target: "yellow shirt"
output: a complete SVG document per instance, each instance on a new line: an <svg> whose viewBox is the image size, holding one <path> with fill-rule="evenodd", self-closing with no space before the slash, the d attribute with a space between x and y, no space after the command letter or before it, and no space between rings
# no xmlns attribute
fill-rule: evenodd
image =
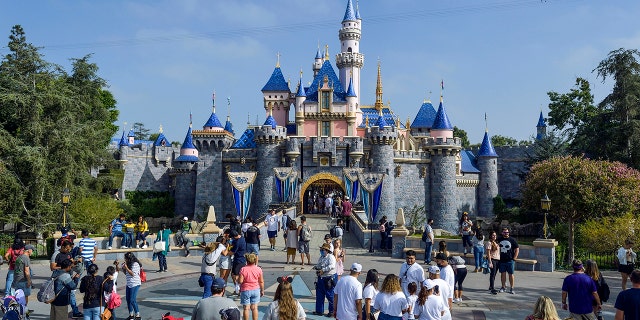
<svg viewBox="0 0 640 320"><path fill-rule="evenodd" d="M136 225L135 230L137 232L148 232L149 230L147 222L143 220L143 222L142 223L138 222Z"/></svg>
<svg viewBox="0 0 640 320"><path fill-rule="evenodd" d="M134 232L136 225L135 223L131 222L132 223L128 223L124 224L124 232Z"/></svg>

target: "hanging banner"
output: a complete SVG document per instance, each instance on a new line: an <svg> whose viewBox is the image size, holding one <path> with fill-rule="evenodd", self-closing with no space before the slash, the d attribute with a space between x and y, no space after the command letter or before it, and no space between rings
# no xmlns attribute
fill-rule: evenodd
<svg viewBox="0 0 640 320"><path fill-rule="evenodd" d="M297 196L298 190L297 191L298 181L298 172L292 167L276 167L278 168L273 168L275 176L275 183L276 189L278 196L279 202L294 202Z"/></svg>
<svg viewBox="0 0 640 320"><path fill-rule="evenodd" d="M252 186L257 176L257 172L228 172L227 175L232 187L233 198L237 216L243 221L247 216L250 208L252 191Z"/></svg>
<svg viewBox="0 0 640 320"><path fill-rule="evenodd" d="M362 173L358 175L358 180L361 187L361 195L365 212L371 223L375 222L375 219L377 215L380 204L381 190L382 192L384 173L370 173Z"/></svg>
<svg viewBox="0 0 640 320"><path fill-rule="evenodd" d="M359 187L358 179L358 175L362 173L363 168L343 168L343 175L345 187L345 194L351 198L350 201L354 203L357 202L359 193L358 191Z"/></svg>

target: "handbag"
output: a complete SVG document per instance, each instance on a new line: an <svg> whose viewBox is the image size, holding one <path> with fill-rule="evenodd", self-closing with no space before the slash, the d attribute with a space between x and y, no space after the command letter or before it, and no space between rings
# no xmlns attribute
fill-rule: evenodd
<svg viewBox="0 0 640 320"><path fill-rule="evenodd" d="M156 253L164 251L166 246L166 242L164 241L157 241L156 243L155 241L153 248L153 252Z"/></svg>
<svg viewBox="0 0 640 320"><path fill-rule="evenodd" d="M147 275L145 271L144 271L142 267L140 267L140 271L139 276L140 276L141 282L146 282L147 280Z"/></svg>
<svg viewBox="0 0 640 320"><path fill-rule="evenodd" d="M106 307L100 315L100 319L103 320L108 320L112 318L112 315L111 310L110 310L107 308ZM103 294L104 290L104 283L109 279L106 279L102 282L101 287L101 291L100 296L101 294L100 303L100 309L102 309L102 305L104 300Z"/></svg>
<svg viewBox="0 0 640 320"><path fill-rule="evenodd" d="M114 289L111 294L108 302L106 307L109 309L114 309L118 308L121 304L122 302L121 297Z"/></svg>

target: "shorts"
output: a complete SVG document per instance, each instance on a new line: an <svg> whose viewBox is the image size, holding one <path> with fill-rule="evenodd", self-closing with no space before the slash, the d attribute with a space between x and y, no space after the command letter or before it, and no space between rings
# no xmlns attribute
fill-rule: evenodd
<svg viewBox="0 0 640 320"><path fill-rule="evenodd" d="M260 245L258 244L247 244L247 252L250 253L256 253L254 254L259 255L259 249Z"/></svg>
<svg viewBox="0 0 640 320"><path fill-rule="evenodd" d="M256 304L260 303L260 289L253 289L255 290L241 291L240 294L241 305L245 306L246 305L252 304Z"/></svg>
<svg viewBox="0 0 640 320"><path fill-rule="evenodd" d="M516 261L512 260L508 262L499 262L498 264L499 272L502 273L506 272L509 274L513 274L514 272L515 262Z"/></svg>
<svg viewBox="0 0 640 320"><path fill-rule="evenodd" d="M625 264L620 264L618 267L618 271L625 274L629 275L633 272L634 268L634 264L629 264L623 265Z"/></svg>
<svg viewBox="0 0 640 320"><path fill-rule="evenodd" d="M299 241L298 244L298 252L301 253L309 254L309 241Z"/></svg>
<svg viewBox="0 0 640 320"><path fill-rule="evenodd" d="M234 260L232 264L232 275L239 275L240 269L245 266L247 265L246 261L240 262L238 262Z"/></svg>
<svg viewBox="0 0 640 320"><path fill-rule="evenodd" d="M220 256L219 260L220 262L220 269L228 270L231 269L231 257L227 256Z"/></svg>
<svg viewBox="0 0 640 320"><path fill-rule="evenodd" d="M14 282L14 287L16 290L21 289L22 289L25 295L26 296L30 296L31 292L31 287L28 287L26 281L21 281L19 282Z"/></svg>
<svg viewBox="0 0 640 320"><path fill-rule="evenodd" d="M277 236L278 231L277 230L275 231L267 231L268 238L276 238Z"/></svg>
<svg viewBox="0 0 640 320"><path fill-rule="evenodd" d="M287 248L287 255L295 255L297 251L297 249L295 248Z"/></svg>

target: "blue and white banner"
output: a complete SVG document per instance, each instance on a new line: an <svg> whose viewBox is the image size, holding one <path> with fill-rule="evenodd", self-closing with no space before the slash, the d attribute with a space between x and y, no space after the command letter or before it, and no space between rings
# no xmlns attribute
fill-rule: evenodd
<svg viewBox="0 0 640 320"><path fill-rule="evenodd" d="M343 175L345 187L345 195L350 196L350 201L354 203L358 201L359 191L358 193L359 188L358 175L362 173L363 168L343 168Z"/></svg>
<svg viewBox="0 0 640 320"><path fill-rule="evenodd" d="M383 184L382 184L385 173L362 173L358 174L358 180L361 187L361 195L365 212L371 223L375 222L375 219L377 215L380 204L380 200Z"/></svg>
<svg viewBox="0 0 640 320"><path fill-rule="evenodd" d="M237 216L243 221L247 216L250 208L252 191L253 190L252 186L257 176L257 172L228 172L227 174L232 186L232 190L236 212Z"/></svg>
<svg viewBox="0 0 640 320"><path fill-rule="evenodd" d="M293 167L279 167L274 169L276 189L278 196L280 202L295 202L297 198L298 194L298 172L293 169Z"/></svg>

